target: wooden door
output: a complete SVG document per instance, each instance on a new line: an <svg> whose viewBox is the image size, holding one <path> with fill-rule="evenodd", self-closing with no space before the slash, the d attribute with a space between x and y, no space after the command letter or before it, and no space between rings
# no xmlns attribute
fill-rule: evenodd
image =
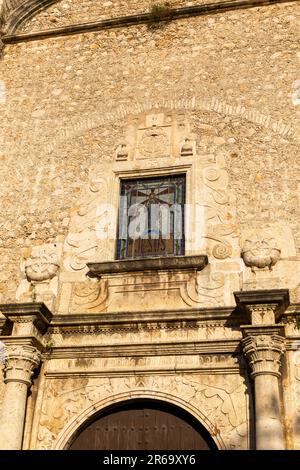
<svg viewBox="0 0 300 470"><path fill-rule="evenodd" d="M147 404L137 404L130 406L125 406L109 413L103 415L86 427L71 445L70 450L208 450L211 448L216 448L212 440L205 430L196 422L190 417L176 408L165 406L160 406L149 403Z"/></svg>

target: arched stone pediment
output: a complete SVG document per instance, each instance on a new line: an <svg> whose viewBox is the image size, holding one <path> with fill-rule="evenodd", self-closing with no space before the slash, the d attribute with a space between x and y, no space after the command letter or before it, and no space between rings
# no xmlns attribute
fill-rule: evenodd
<svg viewBox="0 0 300 470"><path fill-rule="evenodd" d="M109 0L101 2L97 0L1 0L0 5L0 12L2 3L4 29L6 33L11 34L17 32L33 32L52 29L71 25L98 21L107 19L140 14L148 12L152 4L147 0L143 2L136 0L131 0L131 2L123 2L120 0L113 1ZM196 0L190 2L187 0L173 0L170 2L172 7L177 8L199 4Z"/></svg>

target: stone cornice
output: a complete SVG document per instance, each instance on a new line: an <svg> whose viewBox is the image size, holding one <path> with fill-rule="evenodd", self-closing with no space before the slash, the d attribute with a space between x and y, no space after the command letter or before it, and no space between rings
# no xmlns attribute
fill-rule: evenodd
<svg viewBox="0 0 300 470"><path fill-rule="evenodd" d="M51 359L58 358L85 358L118 357L122 356L127 357L141 357L161 355L207 355L211 354L228 355L235 355L240 353L240 340L226 339L218 340L184 341L180 341L149 343L138 343L124 344L102 345L66 346L53 346L50 351L43 354L45 358L51 357Z"/></svg>
<svg viewBox="0 0 300 470"><path fill-rule="evenodd" d="M203 270L208 263L208 259L206 255L199 255L195 256L180 256L162 257L138 259L119 260L108 262L91 262L86 264L93 275L100 277L104 274L118 274L128 272L133 272L155 270L155 271L168 270L182 270L184 269Z"/></svg>
<svg viewBox="0 0 300 470"><path fill-rule="evenodd" d="M126 27L141 24L148 24L152 22L151 14L147 13L103 20L95 22L71 25L38 32L14 34L21 25L41 11L56 2L52 0L30 0L20 5L18 9L13 10L6 23L6 35L1 38L4 43L13 43L59 36L71 35L90 32L114 28ZM169 15L164 17L164 21L171 21L176 19L220 13L233 10L253 8L257 7L283 3L290 3L299 0L238 0L225 2L210 3L175 9L171 10Z"/></svg>
<svg viewBox="0 0 300 470"><path fill-rule="evenodd" d="M200 323L204 325L217 325L228 326L233 325L237 326L246 322L247 317L241 312L237 312L234 307L217 307L219 308L196 309L163 310L150 312L140 311L142 312L123 312L96 314L55 315L51 322L50 331L58 328L62 330L67 329L73 329L84 332L89 328L98 328L99 330L107 328L117 329L128 328L135 329L156 327L159 328L167 327L174 328L181 328L186 327L195 328L199 327Z"/></svg>
<svg viewBox="0 0 300 470"><path fill-rule="evenodd" d="M43 334L46 332L52 318L52 314L49 310L44 303L19 303L14 304L0 304L0 310L3 315L7 318L9 322L15 323L19 323L32 322L39 332Z"/></svg>

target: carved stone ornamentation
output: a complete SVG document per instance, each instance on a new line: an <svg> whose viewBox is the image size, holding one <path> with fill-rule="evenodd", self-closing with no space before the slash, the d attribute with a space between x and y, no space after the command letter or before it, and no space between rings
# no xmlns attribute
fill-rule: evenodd
<svg viewBox="0 0 300 470"><path fill-rule="evenodd" d="M20 5L20 0L0 0L0 28L1 30L3 26L11 11L13 10Z"/></svg>
<svg viewBox="0 0 300 470"><path fill-rule="evenodd" d="M109 294L108 287L108 281L98 280L83 283L79 283L75 284L73 301L71 306L72 312L76 313L80 313L84 310L101 312L107 307Z"/></svg>
<svg viewBox="0 0 300 470"><path fill-rule="evenodd" d="M262 269L268 267L270 271L280 258L281 250L277 246L276 242L274 238L261 238L258 236L251 240L249 239L245 240L242 250L241 255L244 261L245 265L251 268L252 272L254 272L255 268Z"/></svg>
<svg viewBox="0 0 300 470"><path fill-rule="evenodd" d="M100 165L91 180L87 191L80 200L80 203L73 215L70 222L70 229L65 241L64 252L65 256L65 260L64 264L67 270L78 272L85 270L87 261L96 257L105 257L105 251L107 248L107 238L109 235L111 227L112 214L108 213L107 204L109 204L112 187L110 178L103 176L107 173L104 168ZM99 234L106 234L106 237L99 238Z"/></svg>
<svg viewBox="0 0 300 470"><path fill-rule="evenodd" d="M128 159L129 151L128 147L126 143L123 143L118 146L116 154L116 160L119 161L125 161Z"/></svg>
<svg viewBox="0 0 300 470"><path fill-rule="evenodd" d="M32 254L31 258L26 261L25 266L25 271L28 281L40 282L49 280L53 278L57 273L60 265L57 254L46 249L47 248L42 248L42 249Z"/></svg>
<svg viewBox="0 0 300 470"><path fill-rule="evenodd" d="M200 376L196 374L170 376L145 373L119 377L108 377L69 379L61 379L46 382L45 397L41 412L41 418L39 423L37 449L49 449L60 448L64 446L64 441L69 439L67 435L73 427L77 428L82 419L85 420L103 407L104 402L106 407L109 399L112 403L117 402L117 397L121 394L123 398L145 396L158 396L162 397L166 394L175 400L180 399L181 407L185 403L198 411L210 432L223 448L245 448L247 439L247 417L245 413L237 412L237 404L245 400L245 386L242 380L237 376L232 376L230 380L217 377L215 385L210 384L211 380L210 376Z"/></svg>
<svg viewBox="0 0 300 470"><path fill-rule="evenodd" d="M194 151L193 150L193 144L189 138L187 137L186 137L184 142L181 147L181 155L182 157L189 156L193 156Z"/></svg>
<svg viewBox="0 0 300 470"><path fill-rule="evenodd" d="M31 378L35 369L39 366L41 355L39 351L35 347L27 345L14 346L7 346L5 354L4 381L5 383L12 382L18 382L26 384L29 387L31 384Z"/></svg>
<svg viewBox="0 0 300 470"><path fill-rule="evenodd" d="M170 152L170 143L168 135L163 127L158 128L155 124L151 128L144 131L142 137L141 141L139 145L139 150L141 155L147 158L168 156Z"/></svg>
<svg viewBox="0 0 300 470"><path fill-rule="evenodd" d="M258 375L262 375L269 374L277 376L275 377L280 377L280 373L281 357L285 350L284 343L284 338L278 335L266 335L262 334L253 336L249 335L243 341L243 351L249 362L252 372L251 376L254 378Z"/></svg>

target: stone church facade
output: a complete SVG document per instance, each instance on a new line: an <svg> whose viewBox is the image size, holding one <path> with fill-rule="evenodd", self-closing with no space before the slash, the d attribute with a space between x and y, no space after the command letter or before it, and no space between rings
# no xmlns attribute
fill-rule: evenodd
<svg viewBox="0 0 300 470"><path fill-rule="evenodd" d="M151 1L45 0L1 0L0 113L0 175L0 324L1 358L0 397L0 449L70 449L89 426L126 406L159 406L192 421L209 448L224 450L269 449L300 449L300 215L299 211L300 77L300 6L298 1L238 1L173 0L159 9ZM147 226L154 203L165 206L169 238ZM130 236L130 224L137 222L138 237ZM144 219L140 219L136 207L143 209Z"/></svg>

